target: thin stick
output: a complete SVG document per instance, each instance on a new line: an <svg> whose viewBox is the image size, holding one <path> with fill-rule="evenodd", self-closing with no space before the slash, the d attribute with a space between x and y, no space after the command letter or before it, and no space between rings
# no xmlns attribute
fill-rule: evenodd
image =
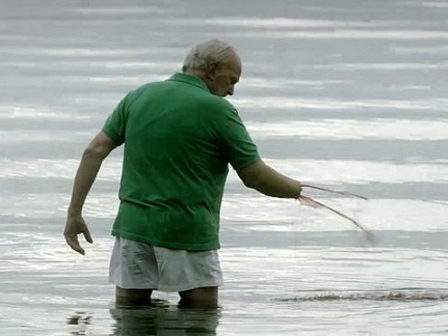
<svg viewBox="0 0 448 336"><path fill-rule="evenodd" d="M334 190L320 187L307 184L302 184L302 187L306 187L318 190L325 191L342 195L348 196L352 196L366 200L368 200L369 199L365 197L360 195L344 191Z"/></svg>
<svg viewBox="0 0 448 336"><path fill-rule="evenodd" d="M369 242L372 243L374 242L374 238L371 232L366 229L354 219L328 206L324 204L309 197L302 195L298 197L298 199L302 204L307 205L313 207L322 207L348 220L351 222L365 233Z"/></svg>

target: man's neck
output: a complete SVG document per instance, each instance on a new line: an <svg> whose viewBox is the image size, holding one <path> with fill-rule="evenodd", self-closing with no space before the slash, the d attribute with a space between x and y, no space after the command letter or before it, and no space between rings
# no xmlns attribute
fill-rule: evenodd
<svg viewBox="0 0 448 336"><path fill-rule="evenodd" d="M198 78L204 81L205 77L205 75L203 71L192 69L188 69L184 71L184 73Z"/></svg>
<svg viewBox="0 0 448 336"><path fill-rule="evenodd" d="M193 69L187 69L189 70L185 70L184 73L195 77L198 78L204 82L206 86L210 89L209 83L207 80L204 72L199 70Z"/></svg>

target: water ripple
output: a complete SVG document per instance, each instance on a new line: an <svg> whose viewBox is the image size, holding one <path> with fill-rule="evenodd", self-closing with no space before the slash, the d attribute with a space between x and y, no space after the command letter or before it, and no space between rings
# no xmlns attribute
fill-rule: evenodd
<svg viewBox="0 0 448 336"><path fill-rule="evenodd" d="M318 119L310 121L303 121L291 120L280 122L247 122L247 127L250 133L255 139L289 137L294 137L316 139L385 139L408 140L448 140L448 119L434 120L379 119L369 120L349 120L327 119Z"/></svg>
<svg viewBox="0 0 448 336"><path fill-rule="evenodd" d="M236 37L250 39L275 39L279 40L298 39L327 40L397 40L420 41L443 40L448 40L448 32L441 30L371 30L366 29L362 30L348 29L332 29L334 30L321 31L266 31L260 32L252 31L248 31L237 33L229 33L232 37Z"/></svg>
<svg viewBox="0 0 448 336"><path fill-rule="evenodd" d="M397 301L402 302L425 301L448 301L448 289L436 289L414 288L409 289L384 290L378 291L341 291L337 292L324 290L319 290L310 292L306 291L297 296L290 298L274 299L283 302L288 302L292 301L296 302L319 301Z"/></svg>

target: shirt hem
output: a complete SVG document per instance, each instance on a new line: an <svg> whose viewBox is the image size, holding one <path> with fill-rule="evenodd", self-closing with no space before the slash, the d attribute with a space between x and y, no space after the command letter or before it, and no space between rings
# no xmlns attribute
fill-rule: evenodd
<svg viewBox="0 0 448 336"><path fill-rule="evenodd" d="M119 237L148 244L149 245L166 248L168 249L179 250L191 251L198 252L202 251L219 250L220 248L220 243L206 244L196 244L198 245L191 244L187 244L167 242L160 241L151 239L127 232L121 232L117 230L112 230L112 236Z"/></svg>

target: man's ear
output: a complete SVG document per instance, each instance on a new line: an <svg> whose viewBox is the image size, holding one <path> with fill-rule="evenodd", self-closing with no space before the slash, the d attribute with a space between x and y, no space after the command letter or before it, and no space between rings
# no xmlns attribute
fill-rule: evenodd
<svg viewBox="0 0 448 336"><path fill-rule="evenodd" d="M219 64L215 62L213 62L209 64L206 70L206 74L209 79L213 81L215 79L219 69Z"/></svg>

